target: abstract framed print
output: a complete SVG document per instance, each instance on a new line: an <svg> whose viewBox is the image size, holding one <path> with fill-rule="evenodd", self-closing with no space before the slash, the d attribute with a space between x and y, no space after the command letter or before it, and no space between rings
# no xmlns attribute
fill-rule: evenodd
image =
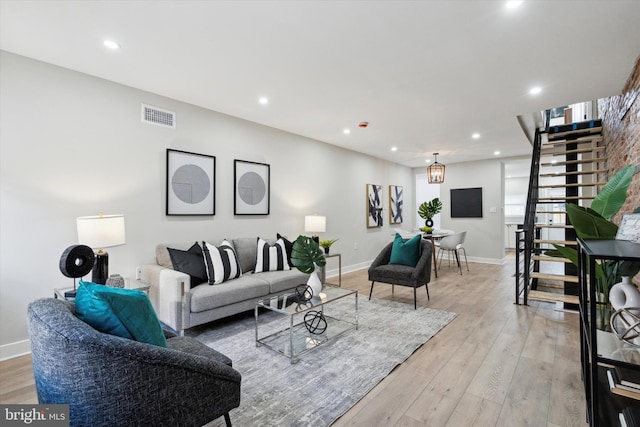
<svg viewBox="0 0 640 427"><path fill-rule="evenodd" d="M261 163L239 160L234 160L234 215L269 215L270 211L270 165Z"/></svg>
<svg viewBox="0 0 640 427"><path fill-rule="evenodd" d="M399 224L403 222L403 186L389 185L389 220L390 224Z"/></svg>
<svg viewBox="0 0 640 427"><path fill-rule="evenodd" d="M367 228L381 227L383 226L382 211L383 211L382 204L382 185L368 184L366 185L367 199Z"/></svg>
<svg viewBox="0 0 640 427"><path fill-rule="evenodd" d="M216 157L176 150L167 149L166 154L166 215L215 215L215 177Z"/></svg>

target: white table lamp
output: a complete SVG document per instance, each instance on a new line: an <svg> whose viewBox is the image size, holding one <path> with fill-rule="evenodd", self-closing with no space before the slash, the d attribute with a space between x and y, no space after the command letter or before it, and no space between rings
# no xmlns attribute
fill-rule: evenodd
<svg viewBox="0 0 640 427"><path fill-rule="evenodd" d="M94 283L105 284L108 277L108 254L104 248L126 244L125 233L124 215L101 215L95 216L77 217L77 227L79 243L86 245L97 251L91 279Z"/></svg>

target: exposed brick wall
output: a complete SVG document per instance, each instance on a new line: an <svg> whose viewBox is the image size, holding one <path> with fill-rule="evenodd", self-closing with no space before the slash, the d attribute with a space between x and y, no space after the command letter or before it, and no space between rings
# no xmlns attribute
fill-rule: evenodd
<svg viewBox="0 0 640 427"><path fill-rule="evenodd" d="M608 178L612 177L619 169L626 165L640 166L640 57L638 57L633 70L620 95L604 99L598 101L599 116L603 121L603 134L608 160L608 164L604 166L608 169ZM626 203L617 215L612 218L613 223L619 224L623 215L631 212L640 205L640 173L636 173L628 190Z"/></svg>

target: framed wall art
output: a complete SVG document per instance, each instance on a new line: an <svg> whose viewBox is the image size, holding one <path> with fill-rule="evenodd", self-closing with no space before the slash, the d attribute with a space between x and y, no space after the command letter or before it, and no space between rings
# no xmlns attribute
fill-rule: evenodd
<svg viewBox="0 0 640 427"><path fill-rule="evenodd" d="M367 198L367 228L379 227L383 227L382 210L382 185L366 184Z"/></svg>
<svg viewBox="0 0 640 427"><path fill-rule="evenodd" d="M630 214L624 215L621 222L617 232L616 239L619 240L625 240L630 241L634 243L640 243L640 212L635 214Z"/></svg>
<svg viewBox="0 0 640 427"><path fill-rule="evenodd" d="M216 157L176 150L167 149L166 154L166 215L215 215L215 177Z"/></svg>
<svg viewBox="0 0 640 427"><path fill-rule="evenodd" d="M399 224L403 222L403 186L389 185L389 220L390 224Z"/></svg>
<svg viewBox="0 0 640 427"><path fill-rule="evenodd" d="M246 161L236 159L234 162L234 215L268 215L270 212L270 165L266 164Z"/></svg>

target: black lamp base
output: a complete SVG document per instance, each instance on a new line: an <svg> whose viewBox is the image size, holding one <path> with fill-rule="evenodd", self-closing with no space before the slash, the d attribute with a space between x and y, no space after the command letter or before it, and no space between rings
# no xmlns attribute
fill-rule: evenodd
<svg viewBox="0 0 640 427"><path fill-rule="evenodd" d="M92 272L92 282L99 284L105 284L108 277L108 253L105 251L96 254L94 266Z"/></svg>

